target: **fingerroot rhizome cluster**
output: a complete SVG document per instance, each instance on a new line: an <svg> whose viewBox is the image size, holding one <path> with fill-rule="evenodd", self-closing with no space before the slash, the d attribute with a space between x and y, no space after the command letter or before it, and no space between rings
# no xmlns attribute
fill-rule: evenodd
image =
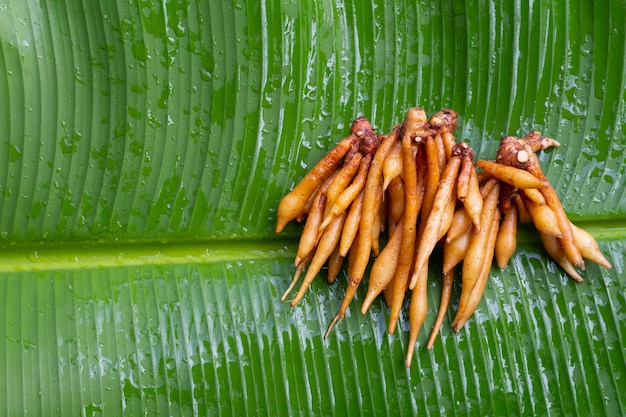
<svg viewBox="0 0 626 417"><path fill-rule="evenodd" d="M403 122L384 135L377 134L367 119L362 117L354 119L348 136L344 138L319 161L281 201L278 207L276 233L280 233L288 222L295 220L304 224L298 247L293 280L281 298L286 300L307 270L297 292L290 300L292 307L300 301L313 280L326 264L328 281L333 282L347 260L348 285L340 308L324 336L328 337L337 321L343 319L369 264L373 260L367 281L368 289L360 311L365 313L373 301L382 294L390 310L388 332L394 334L405 297L410 294L409 312L409 339L406 366L410 366L416 340L427 313L427 288L429 259L438 243L442 242L442 290L439 311L426 347L432 348L450 303L455 267L461 267L461 291L452 327L457 333L472 315L481 299L494 259L499 267L504 268L515 251L518 222L533 222L548 254L576 281L583 280L578 271L584 269L583 257L606 268L612 267L590 234L570 222L555 191L541 170L536 153L559 143L534 131L521 138L509 136L502 138L495 160L474 160L474 151L467 143L455 141L457 114L446 108L428 118L423 108L415 107L408 111Z"/></svg>

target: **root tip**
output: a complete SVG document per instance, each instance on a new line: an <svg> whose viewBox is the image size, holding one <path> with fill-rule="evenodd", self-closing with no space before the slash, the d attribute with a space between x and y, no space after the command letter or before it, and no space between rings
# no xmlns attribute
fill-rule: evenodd
<svg viewBox="0 0 626 417"><path fill-rule="evenodd" d="M452 325L453 329L456 333L457 333L461 332L460 331L464 326L466 321L464 320L458 322Z"/></svg>
<svg viewBox="0 0 626 417"><path fill-rule="evenodd" d="M434 329L430 336L426 346L427 350L431 350L437 338L439 332L438 329L435 333Z"/></svg>
<svg viewBox="0 0 626 417"><path fill-rule="evenodd" d="M370 304L367 304L367 305L364 303L361 308L361 312L364 316L366 314L370 306Z"/></svg>
<svg viewBox="0 0 626 417"><path fill-rule="evenodd" d="M577 282L581 283L585 281L584 280L580 275L576 274L568 274L571 278Z"/></svg>
<svg viewBox="0 0 626 417"><path fill-rule="evenodd" d="M329 326L325 334L324 335L324 339L328 339L329 336L337 322L343 318L339 314L335 316L329 325Z"/></svg>
<svg viewBox="0 0 626 417"><path fill-rule="evenodd" d="M414 343L408 349L405 361L405 366L407 369L411 367L413 355L414 355Z"/></svg>
<svg viewBox="0 0 626 417"><path fill-rule="evenodd" d="M279 233L282 232L282 231L286 225L286 222L282 221L283 220L278 220L275 229L275 233Z"/></svg>
<svg viewBox="0 0 626 417"><path fill-rule="evenodd" d="M409 282L408 288L411 290L413 290L416 284L418 279L418 275L416 274L414 274L411 278Z"/></svg>
<svg viewBox="0 0 626 417"><path fill-rule="evenodd" d="M280 300L284 302L287 298L289 294L290 293L292 288L288 288L283 294L280 299Z"/></svg>
<svg viewBox="0 0 626 417"><path fill-rule="evenodd" d="M437 327L432 330L431 334L427 343L426 348L429 350L431 350L438 336L440 329L441 328Z"/></svg>

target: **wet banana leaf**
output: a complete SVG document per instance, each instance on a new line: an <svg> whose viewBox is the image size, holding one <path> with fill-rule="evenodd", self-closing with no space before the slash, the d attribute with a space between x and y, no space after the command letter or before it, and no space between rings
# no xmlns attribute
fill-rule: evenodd
<svg viewBox="0 0 626 417"><path fill-rule="evenodd" d="M0 1L0 361L0 415L626 415L626 158L626 2L379 1L176 0L168 1ZM456 138L470 143L480 158L493 159L501 136L538 129L563 145L540 153L540 161L571 219L594 235L613 266L609 271L588 262L583 283L575 283L547 256L535 231L522 229L518 251L504 271L494 266L478 311L458 334L451 331L452 308L432 351L424 348L441 292L437 251L431 259L428 315L410 370L403 367L408 336L405 309L395 336L386 334L387 308L378 301L365 316L358 311L365 291L361 288L346 317L327 340L321 336L340 305L346 283L345 270L331 286L322 272L301 303L293 308L278 300L294 274L293 260L301 225L293 222L280 235L274 234L276 208L282 196L347 132L354 117L367 116L380 134L388 132L416 104L431 113L448 106L461 114ZM461 289L454 286L453 305Z"/></svg>

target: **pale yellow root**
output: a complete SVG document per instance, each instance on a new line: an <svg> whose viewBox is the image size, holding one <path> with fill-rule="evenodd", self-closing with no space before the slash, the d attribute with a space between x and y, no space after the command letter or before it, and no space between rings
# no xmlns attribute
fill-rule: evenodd
<svg viewBox="0 0 626 417"><path fill-rule="evenodd" d="M363 156L362 154L358 153L347 163L343 165L339 170L338 173L331 182L326 192L328 204L329 202L328 208L330 208L338 195L346 189L356 175L359 170Z"/></svg>
<svg viewBox="0 0 626 417"><path fill-rule="evenodd" d="M404 211L404 188L403 181L399 178L395 178L390 184L387 190L388 198L388 209L389 217L393 219L397 225L403 215Z"/></svg>
<svg viewBox="0 0 626 417"><path fill-rule="evenodd" d="M358 237L359 232L357 229L357 235L347 253L347 258L348 262L347 271L348 276L350 276L352 268L353 268L356 258L358 251L359 240Z"/></svg>
<svg viewBox="0 0 626 417"><path fill-rule="evenodd" d="M573 279L578 282L582 282L583 280L582 276L577 272L573 264L569 260L563 249L560 239L557 238L552 235L545 234L540 232L540 234L545 250L556 263L560 265L567 274Z"/></svg>
<svg viewBox="0 0 626 417"><path fill-rule="evenodd" d="M437 241L439 241L445 237L451 226L454 216L457 199L456 196L456 190L453 189L449 202L444 211L439 231L437 235Z"/></svg>
<svg viewBox="0 0 626 417"><path fill-rule="evenodd" d="M288 287L281 297L281 301L285 301L287 297L297 283L306 265L309 263L313 256L313 253L310 253L306 258L302 259L298 265L297 264L296 270L292 279Z"/></svg>
<svg viewBox="0 0 626 417"><path fill-rule="evenodd" d="M391 182L393 180L401 175L403 171L402 154L402 148L400 142L397 142L385 159L383 166L383 190L386 190Z"/></svg>
<svg viewBox="0 0 626 417"><path fill-rule="evenodd" d="M446 150L443 139L442 135L439 133L434 137L434 141L437 149L438 160L438 164L440 172L440 176L442 174L446 164L449 158L447 157Z"/></svg>
<svg viewBox="0 0 626 417"><path fill-rule="evenodd" d="M351 205L344 225L340 242L340 255L345 258L356 237L359 227L362 210L363 194L363 190L360 193Z"/></svg>
<svg viewBox="0 0 626 417"><path fill-rule="evenodd" d="M443 247L443 264L442 269L444 273L451 272L453 268L461 262L464 258L470 243L472 235L474 234L474 227L470 224L466 231L451 241L445 241Z"/></svg>
<svg viewBox="0 0 626 417"><path fill-rule="evenodd" d="M543 188L550 184L546 181L538 178L529 172L522 169L488 160L477 160L476 165L486 171L492 176L501 180L517 188L523 189L534 188Z"/></svg>
<svg viewBox="0 0 626 417"><path fill-rule="evenodd" d="M372 235L371 239L372 245L372 256L377 257L380 253L380 239L379 241L381 230L382 224L385 224L381 221L380 210L375 217L374 222L372 229Z"/></svg>
<svg viewBox="0 0 626 417"><path fill-rule="evenodd" d="M331 222L331 223L320 239L320 240L303 281L298 292L291 302L292 306L296 305L302 298L315 277L329 258L337 245L341 236L341 232L346 216L345 211L344 213Z"/></svg>
<svg viewBox="0 0 626 417"><path fill-rule="evenodd" d="M477 174L474 167L471 166L469 175L467 195L465 197L462 201L465 208L472 221L477 229L481 228L480 221L480 215L482 211L483 199L480 192L480 187Z"/></svg>
<svg viewBox="0 0 626 417"><path fill-rule="evenodd" d="M277 212L277 218L276 233L280 233L288 222L298 217L304 208L309 197L315 190L331 173L335 171L338 164L351 148L353 143L361 139L366 133L362 130L358 130L359 136L352 134L341 141L317 163L289 193L285 195L279 204ZM368 121L366 128L372 128Z"/></svg>
<svg viewBox="0 0 626 417"><path fill-rule="evenodd" d="M502 269L505 268L516 249L517 245L517 222L518 212L516 204L512 204L508 212L504 216L498 232L495 245L495 256L497 265Z"/></svg>
<svg viewBox="0 0 626 417"><path fill-rule="evenodd" d="M388 212L388 206L386 203L385 198L386 196L384 191L377 205L377 209L379 218L380 233L384 233L386 230L386 225L387 227L389 213Z"/></svg>
<svg viewBox="0 0 626 417"><path fill-rule="evenodd" d="M340 272L343 264L344 258L339 252L339 245L337 244L334 249L328 260L328 266L327 279L329 283L333 283L336 279Z"/></svg>
<svg viewBox="0 0 626 417"><path fill-rule="evenodd" d="M415 258L414 271L410 283L409 288L413 288L421 271L425 266L437 242L437 238L440 228L445 208L446 208L453 193L461 163L460 157L453 157L447 165L441 178L441 181L437 190L433 207L426 223L415 253Z"/></svg>
<svg viewBox="0 0 626 417"><path fill-rule="evenodd" d="M368 176L364 190L361 217L357 234L355 252L353 259L349 259L348 276L348 286L338 313L331 322L324 337L328 337L334 326L338 321L343 319L348 308L355 295L367 267L372 246L372 229L377 212L376 208L382 197L382 167L384 160L399 138L399 128L396 127L383 141L377 149L369 169Z"/></svg>
<svg viewBox="0 0 626 417"><path fill-rule="evenodd" d="M428 217L432 209L437 191L442 177L440 173L438 156L436 146L432 137L427 137L423 142L423 149L425 150L426 160L426 165L425 189L420 214L423 217Z"/></svg>
<svg viewBox="0 0 626 417"><path fill-rule="evenodd" d="M457 181L457 193L459 200L463 201L467 196L469 189L469 183L471 176L471 171L473 167L473 164L469 154L467 154L462 156L461 168L460 168Z"/></svg>
<svg viewBox="0 0 626 417"><path fill-rule="evenodd" d="M304 208L296 218L296 222L302 223L307 217L310 211L312 205L320 191L322 184L319 184L314 191L308 198ZM336 172L332 175L336 175L337 171L334 171Z"/></svg>
<svg viewBox="0 0 626 417"><path fill-rule="evenodd" d="M493 254L493 249L489 255L487 251L489 242L491 225L498 211L497 207L500 184L497 183L485 200L481 217L481 224L486 226L474 232L472 236L466 253L463 261L462 270L462 288L459 300L457 313L452 325L454 328L458 320L464 317L473 289L479 280L487 257L492 258Z"/></svg>
<svg viewBox="0 0 626 417"><path fill-rule="evenodd" d="M539 190L535 189L526 189L521 191L525 194L525 196L535 204L538 205L545 205L546 201L542 194Z"/></svg>
<svg viewBox="0 0 626 417"><path fill-rule="evenodd" d="M442 279L442 289L439 308L437 316L427 344L427 349L431 349L433 346L439 333L445 317L451 298L453 282L453 271L443 272Z"/></svg>
<svg viewBox="0 0 626 417"><path fill-rule="evenodd" d="M418 212L417 168L412 146L412 138L406 134L402 140L404 168L405 192L405 202L404 221L402 231L402 241L401 245L398 265L393 280L393 285L392 302L390 310L390 315L388 323L388 333L393 334L399 317L401 308L406 290L406 284L408 280L413 260Z"/></svg>
<svg viewBox="0 0 626 417"><path fill-rule="evenodd" d="M557 224L562 233L561 240L561 244L565 253L572 264L577 267L583 269L585 268L584 260L574 240L574 235L571 226L571 224L553 187L551 185L540 190L546 201L546 205L552 209L556 217Z"/></svg>
<svg viewBox="0 0 626 417"><path fill-rule="evenodd" d="M460 305L452 325L455 332L459 332L464 325L474 312L478 305L482 297L489 276L494 254L494 250L500 219L500 213L497 207L489 228L487 244L485 249L486 253L478 278L470 293L465 306Z"/></svg>
<svg viewBox="0 0 626 417"><path fill-rule="evenodd" d="M359 227L359 249L355 260L354 265L351 269L352 274L349 278L350 285L354 286L358 286L363 276L368 263L371 252L372 244L372 229L377 213L375 209L382 196L382 168L384 160L399 138L399 131L397 127L389 134L388 134L378 148L369 169L364 191L362 212ZM357 288L350 288L346 293L346 297L353 297Z"/></svg>
<svg viewBox="0 0 626 417"><path fill-rule="evenodd" d="M415 347L419 333L423 325L427 312L428 302L427 297L428 267L422 269L421 275L418 279L417 283L412 292L411 300L409 304L409 337L408 346L405 364L407 368L410 368Z"/></svg>
<svg viewBox="0 0 626 417"><path fill-rule="evenodd" d="M450 160L452 156L452 150L454 146L456 143L454 136L451 132L442 132L442 139L446 156L446 161Z"/></svg>
<svg viewBox="0 0 626 417"><path fill-rule="evenodd" d="M574 236L574 240L583 257L607 269L611 269L612 265L602 253L596 241L593 236L583 229L577 226L572 223L571 225Z"/></svg>
<svg viewBox="0 0 626 417"><path fill-rule="evenodd" d="M388 308L391 307L392 303L393 291L394 283L393 278L395 277L395 273L386 288L383 291L383 299L385 303L385 304Z"/></svg>
<svg viewBox="0 0 626 417"><path fill-rule="evenodd" d="M327 202L327 207L331 207L325 210L325 216L320 229L325 229L331 221L347 209L359 195L364 187L367 174L371 161L371 155L368 154L361 162L358 173L351 184L344 189L332 202L330 201Z"/></svg>
<svg viewBox="0 0 626 417"><path fill-rule="evenodd" d="M462 234L464 234L472 223L471 217L467 213L467 212L463 206L459 206L455 211L452 222L446 236L446 241L451 241L455 239Z"/></svg>
<svg viewBox="0 0 626 417"><path fill-rule="evenodd" d="M546 205L538 205L527 197L524 190L522 198L524 205L530 214L530 215L537 230L541 233L550 235L559 238L563 235L560 229L554 213L552 209Z"/></svg>
<svg viewBox="0 0 626 417"><path fill-rule="evenodd" d="M532 218L520 195L516 193L514 194L512 199L516 206L518 210L518 218L521 223L526 224L532 222Z"/></svg>
<svg viewBox="0 0 626 417"><path fill-rule="evenodd" d="M302 232L299 242L296 258L294 264L297 266L301 261L304 258L311 252L312 252L317 244L319 230L322 220L326 199L326 195L322 192L318 196L312 207Z"/></svg>
<svg viewBox="0 0 626 417"><path fill-rule="evenodd" d="M488 179L481 183L480 190L483 200L487 199L486 198L495 186L500 184L501 183L499 179L493 178L488 178Z"/></svg>
<svg viewBox="0 0 626 417"><path fill-rule="evenodd" d="M362 305L361 312L365 314L376 297L388 287L394 277L397 266L400 250L400 246L402 241L403 219L398 224L394 232L378 257L374 262L371 269L369 277L368 289Z"/></svg>

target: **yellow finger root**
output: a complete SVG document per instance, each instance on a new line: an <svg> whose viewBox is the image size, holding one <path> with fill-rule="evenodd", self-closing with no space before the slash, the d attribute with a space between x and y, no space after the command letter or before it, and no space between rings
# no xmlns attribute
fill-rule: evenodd
<svg viewBox="0 0 626 417"><path fill-rule="evenodd" d="M474 152L468 143L456 142L454 135L458 120L457 113L445 108L429 118L423 108L414 107L408 110L402 123L396 124L387 135L377 135L368 120L362 117L353 120L349 134L327 153L280 201L277 211L276 232L281 232L292 219L304 223L295 260L295 275L280 300L286 300L304 272L304 278L290 305L297 305L326 264L328 282L334 282L340 275L346 261L347 288L339 310L330 323L324 337L329 337L334 326L344 318L362 280L366 277L368 288L360 310L366 315L375 300L384 295L385 304L390 308L387 330L392 335L397 328L406 299L410 297L408 312L409 337L405 363L408 368L420 343L419 335L428 312L429 262L433 256L441 257L441 292L438 312L426 348L433 348L444 323L452 298L456 267L460 266L461 291L451 327L456 333L465 325L479 306L494 262L502 269L506 268L517 248L518 223L533 224L547 253L573 280L582 281L583 258L608 269L611 265L592 235L569 220L556 192L542 171L536 153L561 144L535 130L521 138L506 136L502 138L495 159L474 159Z"/></svg>

